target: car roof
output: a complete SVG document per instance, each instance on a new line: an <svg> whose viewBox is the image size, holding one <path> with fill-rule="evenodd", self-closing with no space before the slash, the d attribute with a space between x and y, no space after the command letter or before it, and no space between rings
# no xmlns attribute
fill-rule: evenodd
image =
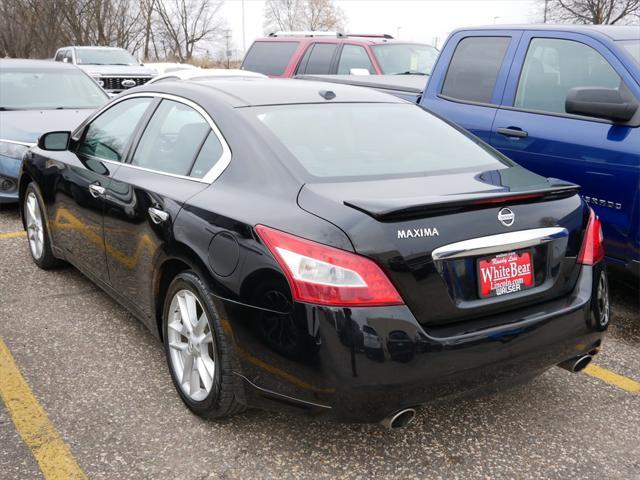
<svg viewBox="0 0 640 480"><path fill-rule="evenodd" d="M281 36L273 36L258 38L253 42L287 42L310 43L314 42L323 43L333 43L337 44L348 43L352 43L372 45L385 44L389 43L394 44L402 44L431 45L427 43L402 40L390 38L377 37L351 36L315 36L293 35L283 35Z"/></svg>
<svg viewBox="0 0 640 480"><path fill-rule="evenodd" d="M120 47L102 46L90 46L84 45L86 46L68 46L59 48L58 50L69 48L82 49L92 49L111 50L127 50L125 49Z"/></svg>
<svg viewBox="0 0 640 480"><path fill-rule="evenodd" d="M75 65L62 62L55 62L51 60L16 59L0 59L0 67L9 69L12 68L30 68L46 70L79 70Z"/></svg>
<svg viewBox="0 0 640 480"><path fill-rule="evenodd" d="M234 107L321 103L408 103L398 97L382 93L372 89L332 83L286 79L240 78L232 79L222 79L187 81L177 81L150 85L135 90L139 92L146 91L158 91L166 93L181 95L180 85L189 89L188 99L198 102L198 96L210 94L224 101ZM322 95L330 90L336 96L328 100Z"/></svg>
<svg viewBox="0 0 640 480"><path fill-rule="evenodd" d="M636 26L600 25L565 25L543 24L535 24L527 25L518 24L516 25L490 25L475 27L469 27L458 29L454 32L481 30L522 30L545 31L556 31L589 34L594 33L604 35L613 40L625 40L640 39L640 29Z"/></svg>

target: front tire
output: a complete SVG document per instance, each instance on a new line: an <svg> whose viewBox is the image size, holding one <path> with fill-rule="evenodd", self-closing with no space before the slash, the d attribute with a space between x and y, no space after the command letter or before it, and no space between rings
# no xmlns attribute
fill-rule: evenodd
<svg viewBox="0 0 640 480"><path fill-rule="evenodd" d="M38 190L35 184L32 181L26 188L24 200L22 207L23 213L31 255L34 263L40 268L44 270L48 270L59 266L63 263L52 254L50 237L45 218L43 203Z"/></svg>
<svg viewBox="0 0 640 480"><path fill-rule="evenodd" d="M171 376L176 390L189 409L199 416L207 418L218 418L230 416L246 408L237 398L241 387L239 379L233 372L238 364L235 349L225 334L209 288L193 271L187 271L176 276L169 286L165 299L162 319L165 352Z"/></svg>

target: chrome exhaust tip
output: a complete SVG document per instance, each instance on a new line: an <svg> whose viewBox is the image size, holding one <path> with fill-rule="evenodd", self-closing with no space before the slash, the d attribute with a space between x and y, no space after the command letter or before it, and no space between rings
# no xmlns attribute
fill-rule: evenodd
<svg viewBox="0 0 640 480"><path fill-rule="evenodd" d="M408 408L399 411L387 417L380 422L384 427L390 430L395 430L403 428L409 426L415 419L416 411L412 408Z"/></svg>
<svg viewBox="0 0 640 480"><path fill-rule="evenodd" d="M594 357L590 354L585 355L568 360L557 365L560 367L571 372L575 373L579 372L585 368L590 364Z"/></svg>

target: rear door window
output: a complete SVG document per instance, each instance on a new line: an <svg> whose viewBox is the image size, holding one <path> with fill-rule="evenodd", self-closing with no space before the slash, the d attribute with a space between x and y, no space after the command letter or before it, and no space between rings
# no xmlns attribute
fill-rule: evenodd
<svg viewBox="0 0 640 480"><path fill-rule="evenodd" d="M339 45L330 43L316 43L310 47L304 57L298 70L298 73L311 74L330 74L334 55Z"/></svg>
<svg viewBox="0 0 640 480"><path fill-rule="evenodd" d="M247 53L244 60L241 68L245 70L261 73L267 75L282 75L289 63L294 53L298 47L298 42L255 42Z"/></svg>
<svg viewBox="0 0 640 480"><path fill-rule="evenodd" d="M338 66L338 74L350 74L352 69L365 69L371 74L375 74L375 71L366 51L362 46L347 44L344 45L340 56L340 60Z"/></svg>
<svg viewBox="0 0 640 480"><path fill-rule="evenodd" d="M490 103L492 98L497 78L507 50L511 41L511 37L467 37L460 41L456 47L447 72L441 93L445 96L465 101L484 103Z"/></svg>
<svg viewBox="0 0 640 480"><path fill-rule="evenodd" d="M134 155L131 164L160 172L197 178L203 178L220 159L223 153L223 148L219 139L203 116L191 107L182 103L164 99L154 113L141 138Z"/></svg>

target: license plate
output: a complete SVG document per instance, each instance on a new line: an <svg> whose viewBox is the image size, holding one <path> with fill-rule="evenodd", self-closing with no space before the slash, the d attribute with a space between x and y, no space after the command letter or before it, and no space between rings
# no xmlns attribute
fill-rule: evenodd
<svg viewBox="0 0 640 480"><path fill-rule="evenodd" d="M477 261L477 268L479 283L479 294L481 298L500 296L518 292L534 287L532 256L531 250L522 252L511 252L483 258Z"/></svg>

